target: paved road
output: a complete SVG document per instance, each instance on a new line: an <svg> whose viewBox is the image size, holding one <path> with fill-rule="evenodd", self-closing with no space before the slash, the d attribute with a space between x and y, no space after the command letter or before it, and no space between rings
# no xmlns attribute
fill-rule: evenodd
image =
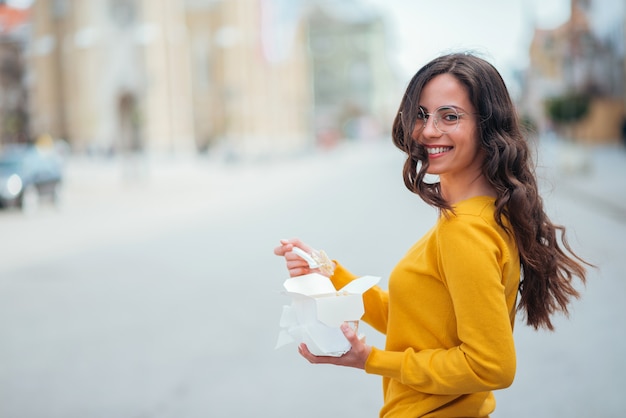
<svg viewBox="0 0 626 418"><path fill-rule="evenodd" d="M435 212L405 190L400 179L401 155L388 145L351 145L327 153L317 152L290 161L229 164L204 159L145 163L134 175L124 163L73 161L69 167L65 204L59 211L48 208L28 217L15 213L0 213L0 230L12 241L3 240L0 249L0 416L11 418L73 418L98 417L135 418L376 416L381 402L379 378L350 369L308 365L291 346L274 351L281 306L289 301L279 293L286 273L281 262L270 254L278 239L297 235L332 254L358 273L386 276L405 249L434 222ZM547 143L542 150L542 174L546 204L555 221L566 224L572 245L601 268L592 271L583 298L573 306L570 320L558 319L557 333L534 332L520 322L515 331L518 350L518 373L513 387L498 393L497 417L625 417L626 402L621 391L626 385L626 338L622 325L626 320L626 307L621 298L626 294L626 200L626 154L623 149L609 147L586 150L591 170L583 174L566 170L570 156L559 143ZM368 342L381 345L383 338L366 327Z"/></svg>

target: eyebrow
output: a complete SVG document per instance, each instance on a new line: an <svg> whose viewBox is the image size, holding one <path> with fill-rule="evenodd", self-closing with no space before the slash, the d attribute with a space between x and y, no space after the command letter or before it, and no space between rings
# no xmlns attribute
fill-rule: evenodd
<svg viewBox="0 0 626 418"><path fill-rule="evenodd" d="M460 111L467 112L465 109L459 106L454 105L450 104L445 104L447 105L442 105L435 108L435 110L443 108L453 108ZM418 108L421 108L427 112L428 112L429 109L425 106L421 105L418 104Z"/></svg>

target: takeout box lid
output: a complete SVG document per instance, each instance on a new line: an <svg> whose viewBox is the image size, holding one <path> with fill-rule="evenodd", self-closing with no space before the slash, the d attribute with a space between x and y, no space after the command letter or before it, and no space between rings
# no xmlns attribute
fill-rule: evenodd
<svg viewBox="0 0 626 418"><path fill-rule="evenodd" d="M288 279L284 282L284 286L296 305L304 299L311 300L315 303L317 320L331 327L338 327L345 321L359 320L364 312L362 294L377 283L381 278L372 276L365 276L355 279L339 290L336 290L331 281L327 277L317 273L309 274ZM296 307L297 312L305 308L310 304L306 303ZM301 311L299 316L303 314Z"/></svg>
<svg viewBox="0 0 626 418"><path fill-rule="evenodd" d="M305 275L299 276L287 279L284 283L285 289L290 293L297 293L308 296L319 296L336 293L361 294L379 282L380 277L370 276L362 276L352 281L342 288L337 291L329 278L319 273L312 273Z"/></svg>

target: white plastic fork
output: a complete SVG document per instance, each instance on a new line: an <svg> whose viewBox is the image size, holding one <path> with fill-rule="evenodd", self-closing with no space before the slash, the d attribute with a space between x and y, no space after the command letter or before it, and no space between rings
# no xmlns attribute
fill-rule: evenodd
<svg viewBox="0 0 626 418"><path fill-rule="evenodd" d="M320 266L312 257L311 255L305 252L305 251L298 247L293 247L292 252L293 252L301 258L305 260L308 264L311 269L319 268Z"/></svg>

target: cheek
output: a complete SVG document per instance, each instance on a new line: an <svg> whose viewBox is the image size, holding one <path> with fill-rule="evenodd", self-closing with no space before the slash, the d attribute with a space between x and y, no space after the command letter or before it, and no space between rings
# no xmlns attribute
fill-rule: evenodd
<svg viewBox="0 0 626 418"><path fill-rule="evenodd" d="M485 153L481 146L479 138L473 133L471 134L467 134L462 137L457 137L456 144L458 150L465 159L476 162L481 162L484 158Z"/></svg>
<svg viewBox="0 0 626 418"><path fill-rule="evenodd" d="M412 132L411 137L414 141L419 142L420 136L420 130L419 130L416 128L414 128Z"/></svg>
<svg viewBox="0 0 626 418"><path fill-rule="evenodd" d="M480 162L481 166L482 165L487 157L487 150L484 149L481 145L480 141L476 140L474 144L474 149L475 159Z"/></svg>
<svg viewBox="0 0 626 418"><path fill-rule="evenodd" d="M478 132L474 129L473 129L469 132L468 137L468 145L473 149L475 154L481 154L482 147L481 146L481 141L478 135Z"/></svg>

